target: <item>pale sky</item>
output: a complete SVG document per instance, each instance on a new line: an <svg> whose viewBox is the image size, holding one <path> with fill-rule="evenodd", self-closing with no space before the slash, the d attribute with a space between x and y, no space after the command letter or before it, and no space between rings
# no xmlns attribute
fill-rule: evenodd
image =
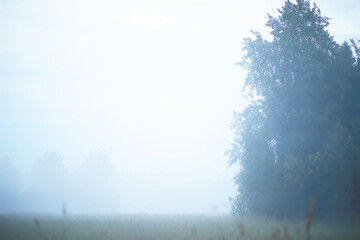
<svg viewBox="0 0 360 240"><path fill-rule="evenodd" d="M277 15L276 9L283 5L283 0L261 0L255 1L231 0L215 1L195 0L169 1L61 0L16 0L10 1L2 0L0 6L0 156L7 156L22 175L31 170L34 160L47 152L58 152L69 171L75 171L82 164L84 157L100 149L108 154L119 175L128 180L119 184L125 196L123 212L132 213L211 213L215 205L221 213L229 212L229 197L235 194L233 179L237 169L227 167L227 158L223 153L230 148L233 137L230 127L234 111L240 111L246 104L241 92L245 73L234 64L241 59L242 38L251 36L250 29L257 30L266 36L268 31L265 25L267 14ZM345 1L317 0L317 4L324 15L332 18L329 30L339 43L352 37L360 40L360 1Z"/></svg>

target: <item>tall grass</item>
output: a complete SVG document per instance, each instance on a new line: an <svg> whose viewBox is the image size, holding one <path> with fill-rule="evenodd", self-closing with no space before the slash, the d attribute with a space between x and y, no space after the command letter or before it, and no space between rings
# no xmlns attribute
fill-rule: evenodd
<svg viewBox="0 0 360 240"><path fill-rule="evenodd" d="M225 216L194 216L150 215L133 215L81 216L67 215L66 236L67 240L96 240L100 239L109 240L118 240L122 239L129 240L213 240L271 240L275 239L280 240L304 240L308 237L305 229L306 221L294 221L288 220L285 226L284 221L279 221L273 218L258 216L239 217ZM8 240L21 239L62 239L63 235L62 224L62 216L39 215L35 216L39 223L38 227L34 222L34 216L26 215L4 215L0 217L0 239ZM319 223L314 220L311 226L311 240L344 240L360 240L360 225L356 223L341 224L343 223ZM37 227L41 230L41 234L37 234ZM301 225L301 233L296 229Z"/></svg>
<svg viewBox="0 0 360 240"><path fill-rule="evenodd" d="M305 226L306 232L306 240L310 240L311 238L311 226L313 222L314 216L315 199L314 196L310 203L308 210L308 213L306 222Z"/></svg>
<svg viewBox="0 0 360 240"><path fill-rule="evenodd" d="M249 216L237 217L225 215L111 215L84 216L68 215L65 202L63 204L62 215L0 215L0 239L8 240L19 239L35 239L40 240L44 239L89 240L107 239L143 240L226 240L323 240L360 240L360 223L330 223L314 221L315 199L312 199L309 205L307 218L302 221L291 221L287 220L281 221L269 216Z"/></svg>

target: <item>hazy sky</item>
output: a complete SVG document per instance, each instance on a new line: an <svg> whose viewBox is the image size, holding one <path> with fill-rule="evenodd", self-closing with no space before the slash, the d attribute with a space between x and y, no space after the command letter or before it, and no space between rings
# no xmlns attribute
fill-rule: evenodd
<svg viewBox="0 0 360 240"><path fill-rule="evenodd" d="M165 1L66 0L2 0L0 6L0 156L6 155L22 174L32 169L34 160L49 151L58 153L69 170L74 171L80 166L86 156L100 149L108 154L118 173L130 181L119 183L132 206L122 206L127 212L144 213L209 213L216 204L221 212L229 212L228 197L234 195L233 177L237 169L227 167L227 157L223 154L230 146L233 136L230 128L233 112L241 110L246 105L240 90L245 74L234 64L241 59L242 38L250 36L250 28L265 34L269 31L265 26L267 12L274 15L284 0L265 0L251 1L235 0L211 1L199 0ZM316 0L324 15L332 18L329 30L336 40L341 42L352 37L360 39L360 1L343 1Z"/></svg>

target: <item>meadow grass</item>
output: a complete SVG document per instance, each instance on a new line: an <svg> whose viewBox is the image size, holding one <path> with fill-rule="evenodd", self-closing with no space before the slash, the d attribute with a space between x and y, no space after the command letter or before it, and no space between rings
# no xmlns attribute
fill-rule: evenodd
<svg viewBox="0 0 360 240"><path fill-rule="evenodd" d="M261 239L278 240L282 239L286 240L309 239L316 240L320 239L336 240L347 239L356 240L360 239L360 225L357 223L334 223L318 222L314 221L311 228L311 237L306 230L307 220L301 221L280 221L270 217L249 216L243 217L236 217L224 215L91 215L67 216L66 221L66 235L64 235L63 228L63 216L47 215L0 215L0 239L8 240L17 239L44 239L73 240L77 239L86 240L114 239L143 240L170 240L174 239L181 240L194 240L198 239L215 240L219 239L236 240L252 240Z"/></svg>

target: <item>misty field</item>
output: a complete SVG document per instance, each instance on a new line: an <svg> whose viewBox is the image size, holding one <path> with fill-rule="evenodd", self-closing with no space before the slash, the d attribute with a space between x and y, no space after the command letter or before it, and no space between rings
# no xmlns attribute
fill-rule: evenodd
<svg viewBox="0 0 360 240"><path fill-rule="evenodd" d="M269 217L244 217L240 218L228 216L170 215L123 215L105 216L99 215L95 216L68 216L65 220L59 216L39 215L35 216L29 215L4 215L0 217L0 239L57 239L61 240L82 239L132 239L136 240L175 239L183 240L188 239L209 239L207 240L226 239L260 239L283 240L309 239L305 230L305 221L291 222L286 223ZM342 239L360 239L360 225L357 223L344 223L340 224L330 223L319 223L315 222L312 226L311 233L311 239L337 240Z"/></svg>

